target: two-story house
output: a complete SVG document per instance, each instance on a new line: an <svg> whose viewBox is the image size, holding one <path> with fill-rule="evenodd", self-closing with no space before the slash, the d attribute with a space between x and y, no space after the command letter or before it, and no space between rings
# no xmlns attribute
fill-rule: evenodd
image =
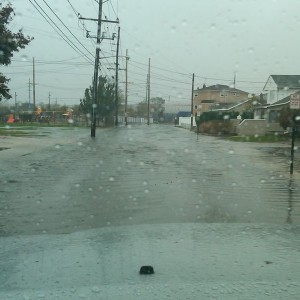
<svg viewBox="0 0 300 300"><path fill-rule="evenodd" d="M300 75L270 75L264 87L262 92L264 100L269 104L272 104L289 96L299 91L300 91Z"/></svg>
<svg viewBox="0 0 300 300"><path fill-rule="evenodd" d="M249 93L235 88L230 87L226 85L217 84L210 86L203 85L203 88L194 90L193 95L193 115L199 115L203 112L209 111L210 110L217 105L224 107L239 103L244 101L248 99Z"/></svg>

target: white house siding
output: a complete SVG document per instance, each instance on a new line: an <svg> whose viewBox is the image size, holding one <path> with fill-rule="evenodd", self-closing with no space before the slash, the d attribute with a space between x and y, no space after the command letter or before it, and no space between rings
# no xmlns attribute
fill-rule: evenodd
<svg viewBox="0 0 300 300"><path fill-rule="evenodd" d="M300 90L300 89L292 89L286 88L288 89L283 88L279 89L274 81L271 76L270 76L267 81L262 92L262 93L267 95L267 102L268 104L272 104Z"/></svg>

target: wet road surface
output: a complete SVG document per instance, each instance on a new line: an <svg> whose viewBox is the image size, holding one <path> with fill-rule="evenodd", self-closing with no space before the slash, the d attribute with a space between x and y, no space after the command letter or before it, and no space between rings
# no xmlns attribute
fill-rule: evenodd
<svg viewBox="0 0 300 300"><path fill-rule="evenodd" d="M295 174L291 180L289 174L288 156L273 156L265 145L230 142L220 138L200 135L172 126L132 126L97 130L96 139L91 139L89 129L68 129L48 128L47 135L37 139L26 139L27 144L20 148L0 151L1 166L0 181L0 235L5 236L40 234L69 233L87 229L121 225L173 223L267 223L275 224L300 223L299 165L295 164Z"/></svg>

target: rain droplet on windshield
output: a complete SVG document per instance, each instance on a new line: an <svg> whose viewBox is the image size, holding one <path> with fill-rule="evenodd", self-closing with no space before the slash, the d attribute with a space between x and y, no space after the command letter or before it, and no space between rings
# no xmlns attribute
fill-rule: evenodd
<svg viewBox="0 0 300 300"><path fill-rule="evenodd" d="M28 56L26 55L21 55L21 59L23 62L28 61Z"/></svg>

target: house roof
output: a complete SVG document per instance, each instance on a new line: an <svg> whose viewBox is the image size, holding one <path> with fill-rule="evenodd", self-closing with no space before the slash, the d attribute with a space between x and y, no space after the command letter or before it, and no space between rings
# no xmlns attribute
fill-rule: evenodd
<svg viewBox="0 0 300 300"><path fill-rule="evenodd" d="M208 86L204 86L203 88L195 90L195 92L198 91L207 91L211 90L216 91L224 91L224 90L232 92L236 92L247 93L247 92L234 88L233 88L229 86L220 84L215 84L217 85Z"/></svg>
<svg viewBox="0 0 300 300"><path fill-rule="evenodd" d="M291 96L290 95L272 104L261 106L256 108L267 108L275 106L279 106L281 105L288 104L290 101ZM297 94L300 95L300 91L297 92L293 94Z"/></svg>
<svg viewBox="0 0 300 300"><path fill-rule="evenodd" d="M189 117L191 114L191 112L189 111L179 111L177 114L178 117Z"/></svg>
<svg viewBox="0 0 300 300"><path fill-rule="evenodd" d="M237 104L238 103L217 103L210 108L213 110L227 110L231 108Z"/></svg>
<svg viewBox="0 0 300 300"><path fill-rule="evenodd" d="M282 89L285 88L295 88L293 89L299 88L300 90L300 75L270 75L270 76L274 81L277 86Z"/></svg>
<svg viewBox="0 0 300 300"><path fill-rule="evenodd" d="M215 100L202 100L201 103L215 103Z"/></svg>
<svg viewBox="0 0 300 300"><path fill-rule="evenodd" d="M226 104L224 103L216 105L211 109L213 110L228 111L238 107L242 105L243 105L248 102L253 101L253 99L248 99L239 103L230 103Z"/></svg>

